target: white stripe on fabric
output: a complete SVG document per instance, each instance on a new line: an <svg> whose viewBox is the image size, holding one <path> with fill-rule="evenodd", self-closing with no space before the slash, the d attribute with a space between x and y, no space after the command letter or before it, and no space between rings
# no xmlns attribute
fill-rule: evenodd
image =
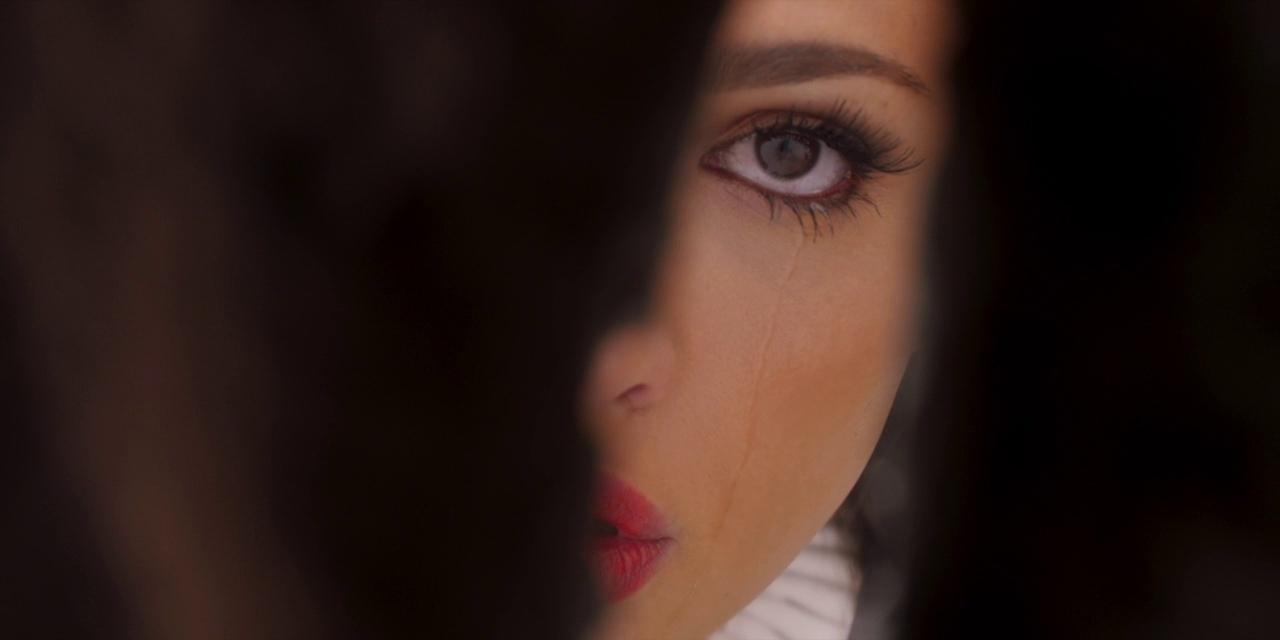
<svg viewBox="0 0 1280 640"><path fill-rule="evenodd" d="M848 556L841 551L842 545L838 531L829 525L820 531L783 572L753 601L707 640L847 640L852 625L858 578L849 566Z"/></svg>

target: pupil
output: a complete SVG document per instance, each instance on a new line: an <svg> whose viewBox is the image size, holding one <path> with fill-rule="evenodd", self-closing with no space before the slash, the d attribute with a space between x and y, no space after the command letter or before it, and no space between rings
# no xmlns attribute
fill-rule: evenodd
<svg viewBox="0 0 1280 640"><path fill-rule="evenodd" d="M809 138L792 133L781 133L758 137L756 143L756 154L765 171L776 178L787 180L798 178L811 170L816 163L819 149L817 142Z"/></svg>

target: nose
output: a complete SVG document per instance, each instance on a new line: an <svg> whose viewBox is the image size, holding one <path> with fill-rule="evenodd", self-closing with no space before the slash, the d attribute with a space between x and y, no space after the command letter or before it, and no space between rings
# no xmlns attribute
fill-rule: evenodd
<svg viewBox="0 0 1280 640"><path fill-rule="evenodd" d="M654 324L634 323L615 328L605 335L595 351L587 385L587 402L591 414L609 416L641 412L657 404L669 390L674 362L674 347L667 334Z"/></svg>

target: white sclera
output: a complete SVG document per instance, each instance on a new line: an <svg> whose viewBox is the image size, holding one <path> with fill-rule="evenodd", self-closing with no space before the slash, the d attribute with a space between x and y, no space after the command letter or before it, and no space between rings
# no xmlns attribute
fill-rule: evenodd
<svg viewBox="0 0 1280 640"><path fill-rule="evenodd" d="M788 196L807 196L821 194L832 189L848 176L850 167L841 155L823 142L817 140L818 158L814 166L804 174L791 179L782 179L768 173L761 164L756 153L756 141L758 134L752 134L744 137L731 145L723 154L721 164L722 169L766 190Z"/></svg>

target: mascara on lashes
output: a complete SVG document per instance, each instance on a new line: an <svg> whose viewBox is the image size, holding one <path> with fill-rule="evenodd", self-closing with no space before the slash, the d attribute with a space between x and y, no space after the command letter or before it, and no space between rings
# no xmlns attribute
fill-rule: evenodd
<svg viewBox="0 0 1280 640"><path fill-rule="evenodd" d="M854 202L864 203L878 211L876 204L866 193L864 186L877 175L904 173L919 166L920 162L898 137L882 127L876 125L860 110L852 111L841 100L822 113L812 114L800 108L759 111L742 118L729 128L740 130L726 141L718 143L702 157L701 167L729 183L746 187L763 198L769 206L771 219L775 217L780 206L789 208L803 227L807 217L816 236L821 235L820 216L832 227L831 214L842 211L856 217ZM788 133L820 141L843 158L849 169L848 177L831 191L816 195L800 196L775 192L727 170L723 162L724 156L733 145L749 137L778 135Z"/></svg>

